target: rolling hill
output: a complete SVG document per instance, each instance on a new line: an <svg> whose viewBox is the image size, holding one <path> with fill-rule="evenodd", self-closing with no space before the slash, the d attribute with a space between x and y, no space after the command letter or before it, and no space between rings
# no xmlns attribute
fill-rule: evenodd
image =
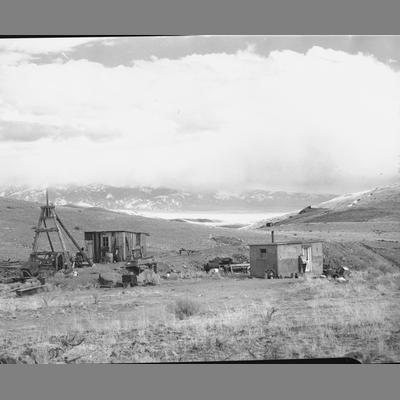
<svg viewBox="0 0 400 400"><path fill-rule="evenodd" d="M241 239L245 243L260 239L261 232L244 231L211 227L183 222L129 215L95 207L91 208L75 206L58 206L56 209L58 214L71 233L78 242L83 244L83 232L87 230L104 229L115 229L141 231L150 233L149 244L151 252L159 253L179 250L181 247L189 249L211 249L218 245L209 237L217 235L233 236ZM38 221L40 204L31 202L0 197L0 260L15 259L19 260L26 259L30 252L34 235L34 228Z"/></svg>
<svg viewBox="0 0 400 400"><path fill-rule="evenodd" d="M400 184L395 184L362 192L347 194L333 198L306 208L298 213L292 213L271 221L276 225L311 223L344 222L400 222ZM263 221L253 227L259 227L264 226L267 221Z"/></svg>

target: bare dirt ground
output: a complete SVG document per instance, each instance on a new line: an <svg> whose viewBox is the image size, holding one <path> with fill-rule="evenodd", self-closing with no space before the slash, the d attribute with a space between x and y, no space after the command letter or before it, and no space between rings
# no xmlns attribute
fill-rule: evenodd
<svg viewBox="0 0 400 400"><path fill-rule="evenodd" d="M29 363L112 362L144 362L213 361L274 358L339 357L351 352L358 352L369 362L400 360L399 336L400 332L399 297L400 273L389 278L372 281L365 276L355 275L352 281L342 284L331 281L313 279L265 280L227 277L164 281L159 286L122 289L91 289L58 290L25 298L2 299L0 331L3 340L1 351ZM178 300L195 302L196 308L194 315L179 320L175 307Z"/></svg>

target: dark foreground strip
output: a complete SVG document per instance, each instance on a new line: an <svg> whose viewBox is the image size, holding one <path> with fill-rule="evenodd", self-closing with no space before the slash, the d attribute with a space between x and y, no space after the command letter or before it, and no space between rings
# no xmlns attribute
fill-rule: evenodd
<svg viewBox="0 0 400 400"><path fill-rule="evenodd" d="M304 359L298 359L258 360L251 360L247 361L243 360L233 361L208 361L178 362L170 362L148 363L126 363L129 364L163 364L170 365L201 364L361 364L361 362L353 358L342 357L344 358L326 358ZM113 364L119 364L118 362Z"/></svg>

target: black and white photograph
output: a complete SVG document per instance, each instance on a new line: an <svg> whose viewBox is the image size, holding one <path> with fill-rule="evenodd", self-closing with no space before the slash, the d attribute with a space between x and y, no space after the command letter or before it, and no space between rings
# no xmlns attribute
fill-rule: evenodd
<svg viewBox="0 0 400 400"><path fill-rule="evenodd" d="M400 36L240 36L198 35L190 36L0 37L0 364L79 364L291 362L334 360L372 364L400 363Z"/></svg>

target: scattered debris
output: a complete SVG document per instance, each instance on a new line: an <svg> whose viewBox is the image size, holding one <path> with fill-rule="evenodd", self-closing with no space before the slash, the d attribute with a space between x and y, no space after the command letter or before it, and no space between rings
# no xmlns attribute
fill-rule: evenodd
<svg viewBox="0 0 400 400"><path fill-rule="evenodd" d="M232 257L234 261L234 262L239 264L242 263L248 263L249 261L249 257L247 255L239 253L235 254L234 253Z"/></svg>
<svg viewBox="0 0 400 400"><path fill-rule="evenodd" d="M226 245L239 246L243 244L243 242L241 239L233 237L223 236L218 236L210 235L210 240L212 240L221 245Z"/></svg>
<svg viewBox="0 0 400 400"><path fill-rule="evenodd" d="M21 288L16 289L15 291L17 295L17 296L21 297L24 296L31 295L39 293L46 291L48 289L46 285L36 285L38 286L33 286Z"/></svg>
<svg viewBox="0 0 400 400"><path fill-rule="evenodd" d="M178 250L179 255L182 255L182 253L186 252L187 255L191 255L199 251L197 250L195 250L182 248Z"/></svg>
<svg viewBox="0 0 400 400"><path fill-rule="evenodd" d="M277 277L274 271L273 270L269 270L265 272L265 277L268 279L275 279Z"/></svg>
<svg viewBox="0 0 400 400"><path fill-rule="evenodd" d="M329 263L325 263L323 267L323 275L326 277L336 278L343 277L348 277L351 275L350 270L348 267L340 265L338 261L334 260L330 260L330 262Z"/></svg>
<svg viewBox="0 0 400 400"><path fill-rule="evenodd" d="M233 264L233 259L229 257L223 257L225 258L217 257L213 259L208 261L203 267L204 271L205 270L208 274L210 270L215 269L221 269L225 272L227 272L231 264Z"/></svg>
<svg viewBox="0 0 400 400"><path fill-rule="evenodd" d="M129 286L133 287L138 285L137 275L132 272L131 273L122 275L122 283L124 288L126 288Z"/></svg>
<svg viewBox="0 0 400 400"><path fill-rule="evenodd" d="M121 275L117 273L109 272L105 272L107 273L99 273L98 281L101 288L108 288L117 287L121 282L121 286L122 286L121 277Z"/></svg>
<svg viewBox="0 0 400 400"><path fill-rule="evenodd" d="M160 278L156 271L156 267L153 265L148 266L141 265L143 266L134 265L131 264L125 267L127 271L122 273L116 272L105 272L99 273L98 279L98 283L101 288L109 288L122 287L126 288L129 286L133 287L138 285L140 283L144 285L158 285L160 282Z"/></svg>
<svg viewBox="0 0 400 400"><path fill-rule="evenodd" d="M229 272L232 273L242 273L249 274L250 272L250 263L240 263L238 264L231 264L229 267Z"/></svg>
<svg viewBox="0 0 400 400"><path fill-rule="evenodd" d="M154 271L151 269L145 269L139 276L144 284L142 285L157 285L160 283L160 279L158 274Z"/></svg>
<svg viewBox="0 0 400 400"><path fill-rule="evenodd" d="M209 271L210 275L215 276L215 275L220 276L220 272L219 268L214 268Z"/></svg>
<svg viewBox="0 0 400 400"><path fill-rule="evenodd" d="M45 284L44 278L29 278L31 279L22 280L5 284L0 285L0 296L6 296L14 293L18 296L22 296L29 295L41 292L50 290L49 286Z"/></svg>

